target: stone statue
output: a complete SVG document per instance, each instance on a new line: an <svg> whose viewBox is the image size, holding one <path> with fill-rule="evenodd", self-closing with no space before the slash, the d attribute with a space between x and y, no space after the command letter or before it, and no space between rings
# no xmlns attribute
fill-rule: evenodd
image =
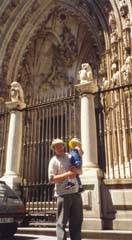
<svg viewBox="0 0 132 240"><path fill-rule="evenodd" d="M110 85L108 80L104 77L103 76L102 83L102 89L108 89Z"/></svg>
<svg viewBox="0 0 132 240"><path fill-rule="evenodd" d="M131 19L127 18L124 20L123 31L123 41L125 49L130 49L131 43L131 27L130 20Z"/></svg>
<svg viewBox="0 0 132 240"><path fill-rule="evenodd" d="M23 90L20 84L21 83L19 83L15 81L11 83L11 87L10 91L11 101L13 102L17 102L24 103L24 97Z"/></svg>
<svg viewBox="0 0 132 240"><path fill-rule="evenodd" d="M124 0L121 0L119 4L120 4L120 13L123 18L125 18L127 16L128 12L128 6Z"/></svg>
<svg viewBox="0 0 132 240"><path fill-rule="evenodd" d="M117 69L117 64L115 63L113 63L111 67L111 68L113 75L111 82L112 87L119 84L119 71Z"/></svg>
<svg viewBox="0 0 132 240"><path fill-rule="evenodd" d="M128 56L125 62L126 68L126 72L128 80L128 82L132 81L132 56Z"/></svg>
<svg viewBox="0 0 132 240"><path fill-rule="evenodd" d="M118 36L117 31L113 31L110 36L111 40L111 44L117 43L118 41Z"/></svg>
<svg viewBox="0 0 132 240"><path fill-rule="evenodd" d="M91 67L88 63L84 63L80 66L82 66L82 68L79 72L79 77L80 83L87 83L92 81L93 80L93 76Z"/></svg>
<svg viewBox="0 0 132 240"><path fill-rule="evenodd" d="M122 80L124 83L128 83L132 82L132 57L130 56L128 56L126 60L124 65L122 66L121 70L122 76Z"/></svg>
<svg viewBox="0 0 132 240"><path fill-rule="evenodd" d="M111 28L112 33L114 30L115 32L116 26L116 22L115 15L113 11L112 10L109 14L109 24Z"/></svg>
<svg viewBox="0 0 132 240"><path fill-rule="evenodd" d="M126 68L125 64L124 64L121 69L121 71L122 83L128 82L127 81Z"/></svg>

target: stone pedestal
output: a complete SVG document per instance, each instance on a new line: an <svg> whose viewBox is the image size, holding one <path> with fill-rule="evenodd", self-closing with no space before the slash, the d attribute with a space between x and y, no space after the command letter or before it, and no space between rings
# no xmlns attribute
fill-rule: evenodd
<svg viewBox="0 0 132 240"><path fill-rule="evenodd" d="M82 147L84 151L83 160L83 173L81 177L82 182L85 188L85 190L82 194L83 202L84 214L83 229L102 229L101 209L100 188L101 181L102 177L102 173L98 166L97 147L96 123L95 117L94 94L98 89L96 84L92 82L89 82L85 83L79 84L75 86L78 91L80 92L81 98L81 137Z"/></svg>
<svg viewBox="0 0 132 240"><path fill-rule="evenodd" d="M15 102L6 102L7 107L10 109L10 120L9 129L7 146L6 159L6 167L4 175L1 180L4 180L10 187L18 192L19 192L19 185L21 180L20 175L20 163L21 157L22 137L22 111L21 111L25 106L25 104L23 102L21 105L21 103L17 101Z"/></svg>

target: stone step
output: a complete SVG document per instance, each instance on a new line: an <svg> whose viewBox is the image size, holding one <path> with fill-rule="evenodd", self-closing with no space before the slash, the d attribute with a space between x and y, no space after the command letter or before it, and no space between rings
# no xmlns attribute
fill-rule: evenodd
<svg viewBox="0 0 132 240"><path fill-rule="evenodd" d="M106 230L83 230L82 233L82 237L86 239L96 239L115 240L132 240L132 231L124 231ZM49 227L19 227L17 233L20 234L32 234L41 235L54 236L56 235L55 228L56 227L52 227L52 225Z"/></svg>

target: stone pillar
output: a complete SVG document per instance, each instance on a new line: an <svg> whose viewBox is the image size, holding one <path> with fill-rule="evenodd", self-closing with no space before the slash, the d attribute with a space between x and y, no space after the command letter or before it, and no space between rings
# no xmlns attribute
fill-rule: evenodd
<svg viewBox="0 0 132 240"><path fill-rule="evenodd" d="M81 177L82 182L85 188L85 190L82 194L84 211L84 215L83 228L86 229L102 229L101 211L100 190L100 186L102 175L102 173L98 166L97 143L96 126L95 113L94 98L94 94L98 89L96 84L91 81L90 82L78 84L79 85L75 85L75 88L80 92L81 98L81 137L82 147L84 151L83 160L83 173Z"/></svg>
<svg viewBox="0 0 132 240"><path fill-rule="evenodd" d="M3 180L13 189L18 192L19 192L19 186L21 181L20 174L20 165L21 157L22 137L22 127L23 119L22 121L23 114L22 109L24 109L26 105L25 104L23 101L19 101L18 99L13 99L13 101L7 102L5 103L8 108L10 109L10 120L8 138L7 142L6 161L6 166L4 176L0 179Z"/></svg>
<svg viewBox="0 0 132 240"><path fill-rule="evenodd" d="M97 167L98 164L97 159L97 145L96 126L95 117L94 100L94 96L95 95L91 94L82 93L81 98L81 139L84 152L84 155L83 160L84 158L83 164L83 168L93 167Z"/></svg>

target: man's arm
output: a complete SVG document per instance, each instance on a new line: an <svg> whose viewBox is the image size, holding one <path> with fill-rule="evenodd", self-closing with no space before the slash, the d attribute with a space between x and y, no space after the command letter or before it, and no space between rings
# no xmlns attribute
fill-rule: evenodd
<svg viewBox="0 0 132 240"><path fill-rule="evenodd" d="M50 181L52 183L59 183L63 181L69 177L70 179L71 177L71 179L76 177L77 173L77 169L75 168L76 167L72 168L72 170L70 170L62 174L58 174L52 177Z"/></svg>

